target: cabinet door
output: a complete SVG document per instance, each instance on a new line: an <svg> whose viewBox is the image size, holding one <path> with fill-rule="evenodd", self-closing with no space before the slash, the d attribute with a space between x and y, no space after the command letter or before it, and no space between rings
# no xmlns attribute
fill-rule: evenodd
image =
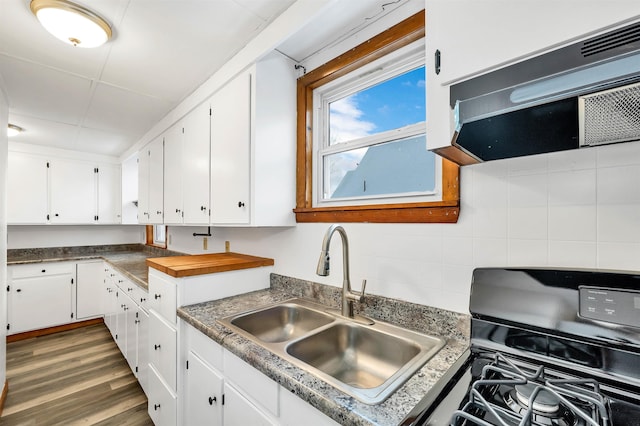
<svg viewBox="0 0 640 426"><path fill-rule="evenodd" d="M11 334L40 329L72 322L72 281L75 277L71 274L61 274L48 276L14 279L10 285L10 298L8 308L8 322L10 326L9 330Z"/></svg>
<svg viewBox="0 0 640 426"><path fill-rule="evenodd" d="M119 165L102 164L98 166L98 182L97 197L98 199L97 222L104 224L116 224L121 223L121 210L122 206L121 191L121 169Z"/></svg>
<svg viewBox="0 0 640 426"><path fill-rule="evenodd" d="M90 263L77 263L77 270L76 301L76 318L80 320L100 315L104 313L101 301L103 299L104 291L103 287L104 281L104 262L92 262Z"/></svg>
<svg viewBox="0 0 640 426"><path fill-rule="evenodd" d="M48 196L47 177L48 171L46 158L18 152L8 152L7 190L7 223L12 224L43 224L47 222L48 206Z"/></svg>
<svg viewBox="0 0 640 426"><path fill-rule="evenodd" d="M137 322L137 366L136 370L139 383L147 395L148 393L148 377L149 347L148 343L149 341L148 337L149 323L149 314L142 309L138 308L137 311Z"/></svg>
<svg viewBox="0 0 640 426"><path fill-rule="evenodd" d="M247 72L234 79L212 97L211 136L211 224L249 224L250 194L250 154L251 132L251 74Z"/></svg>
<svg viewBox="0 0 640 426"><path fill-rule="evenodd" d="M188 368L186 371L185 385L186 389L185 402L185 410L184 425L207 425L218 426L222 425L222 403L223 381L222 377L207 365L196 355L190 351L188 353Z"/></svg>
<svg viewBox="0 0 640 426"><path fill-rule="evenodd" d="M156 312L151 311L149 318L149 361L163 378L172 390L176 390L177 363L177 347L177 334L175 329L170 325L160 318Z"/></svg>
<svg viewBox="0 0 640 426"><path fill-rule="evenodd" d="M155 426L175 426L177 421L177 397L166 385L154 369L150 368L149 374L148 409L148 413L152 420Z"/></svg>
<svg viewBox="0 0 640 426"><path fill-rule="evenodd" d="M211 108L209 102L205 102L189 114L185 120L185 128L182 165L183 175L183 196L184 224L209 224L210 170L210 134Z"/></svg>
<svg viewBox="0 0 640 426"><path fill-rule="evenodd" d="M51 219L51 223L66 223L83 224L94 223L96 214L96 169L93 164L61 159L50 162Z"/></svg>
<svg viewBox="0 0 640 426"><path fill-rule="evenodd" d="M232 386L225 382L224 385L225 403L224 407L224 423L227 426L242 425L270 425L275 424L269 418L250 402L237 390Z"/></svg>
<svg viewBox="0 0 640 426"><path fill-rule="evenodd" d="M116 297L115 316L114 318L116 331L115 340L122 354L126 356L127 334L126 318L127 302L127 297L123 290L116 287Z"/></svg>
<svg viewBox="0 0 640 426"><path fill-rule="evenodd" d="M151 144L149 158L149 188L148 192L149 196L149 224L163 224L163 172L164 166L163 139L158 139Z"/></svg>
<svg viewBox="0 0 640 426"><path fill-rule="evenodd" d="M124 317L126 326L126 335L125 350L123 354L127 360L131 369L134 373L138 363L137 356L137 316L136 314L138 309L136 305L129 296L124 295L125 313Z"/></svg>
<svg viewBox="0 0 640 426"><path fill-rule="evenodd" d="M164 137L164 154L166 159L164 170L164 223L171 224L181 224L183 220L183 171L182 167L183 145L183 128L182 123L178 123L165 132Z"/></svg>
<svg viewBox="0 0 640 426"><path fill-rule="evenodd" d="M137 218L137 222L141 224L149 223L150 218L149 207L149 180L150 158L150 145L146 145L138 154L138 195Z"/></svg>

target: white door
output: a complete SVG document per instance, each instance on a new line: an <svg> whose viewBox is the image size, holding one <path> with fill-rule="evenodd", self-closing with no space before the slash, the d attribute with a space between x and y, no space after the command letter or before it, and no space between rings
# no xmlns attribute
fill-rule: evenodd
<svg viewBox="0 0 640 426"><path fill-rule="evenodd" d="M10 299L8 309L9 332L13 334L31 330L35 330L68 323L72 321L72 286L73 274L61 274L37 277L17 279L13 280L10 286Z"/></svg>
<svg viewBox="0 0 640 426"><path fill-rule="evenodd" d="M48 220L48 190L47 177L48 171L46 158L18 152L8 152L7 192L7 223L12 224L45 224Z"/></svg>
<svg viewBox="0 0 640 426"><path fill-rule="evenodd" d="M77 263L76 307L76 319L83 319L98 316L104 313L102 303L104 292L104 263L100 261L101 262Z"/></svg>
<svg viewBox="0 0 640 426"><path fill-rule="evenodd" d="M249 224L250 194L250 162L251 124L251 73L244 73L230 82L212 97L211 138L211 224Z"/></svg>
<svg viewBox="0 0 640 426"><path fill-rule="evenodd" d="M167 130L164 135L164 156L165 160L164 173L164 223L171 224L181 224L183 220L182 218L183 202L183 170L182 166L183 146L183 128L182 123L178 123ZM154 181L149 182L153 185Z"/></svg>
<svg viewBox="0 0 640 426"><path fill-rule="evenodd" d="M94 164L62 159L57 159L50 162L51 213L51 223L87 224L95 222L96 212L96 168Z"/></svg>
<svg viewBox="0 0 640 426"><path fill-rule="evenodd" d="M185 131L183 143L183 196L184 224L209 224L210 170L210 127L211 111L209 102L205 102L189 114L185 120Z"/></svg>
<svg viewBox="0 0 640 426"><path fill-rule="evenodd" d="M188 368L186 371L186 383L185 412L184 425L201 425L222 426L222 403L223 381L222 377L208 366L196 355L190 351L188 353Z"/></svg>
<svg viewBox="0 0 640 426"><path fill-rule="evenodd" d="M121 169L119 165L102 164L97 167L98 171L98 183L97 222L105 224L116 224L121 223L121 211L122 207L121 190Z"/></svg>

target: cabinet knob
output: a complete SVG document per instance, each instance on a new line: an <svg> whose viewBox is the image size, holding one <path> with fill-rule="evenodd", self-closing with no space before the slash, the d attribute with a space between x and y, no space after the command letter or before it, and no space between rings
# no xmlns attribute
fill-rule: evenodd
<svg viewBox="0 0 640 426"><path fill-rule="evenodd" d="M238 207L240 208L245 206L245 203L240 201L238 203Z"/></svg>
<svg viewBox="0 0 640 426"><path fill-rule="evenodd" d="M154 410L156 411L160 408L160 404L154 404Z"/></svg>
<svg viewBox="0 0 640 426"><path fill-rule="evenodd" d="M130 292L134 289L132 288L127 288L127 291Z"/></svg>
<svg viewBox="0 0 640 426"><path fill-rule="evenodd" d="M146 298L140 298L141 303L146 301Z"/></svg>
<svg viewBox="0 0 640 426"><path fill-rule="evenodd" d="M154 343L154 350L157 350L161 348L161 345L159 344L155 345Z"/></svg>
<svg viewBox="0 0 640 426"><path fill-rule="evenodd" d="M135 325L136 324L139 324L140 322L140 320L136 320L138 319L134 320Z"/></svg>
<svg viewBox="0 0 640 426"><path fill-rule="evenodd" d="M154 294L154 297L156 300L161 298L161 294Z"/></svg>
<svg viewBox="0 0 640 426"><path fill-rule="evenodd" d="M206 207L205 206L201 206L200 209L201 211L205 211L206 209Z"/></svg>
<svg viewBox="0 0 640 426"><path fill-rule="evenodd" d="M23 290L19 289L16 289L16 292L20 292Z"/></svg>
<svg viewBox="0 0 640 426"><path fill-rule="evenodd" d="M214 396L215 397L210 397L208 398L210 406L211 404L212 406L214 402L217 402L217 398Z"/></svg>
<svg viewBox="0 0 640 426"><path fill-rule="evenodd" d="M56 217L59 217L59 214L57 213L53 215Z"/></svg>
<svg viewBox="0 0 640 426"><path fill-rule="evenodd" d="M160 211L156 211L157 216L158 215L162 214L162 212Z"/></svg>

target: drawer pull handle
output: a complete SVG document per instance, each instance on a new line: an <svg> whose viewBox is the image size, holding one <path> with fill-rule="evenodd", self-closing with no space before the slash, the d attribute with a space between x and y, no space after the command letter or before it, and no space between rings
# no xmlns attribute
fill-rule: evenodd
<svg viewBox="0 0 640 426"><path fill-rule="evenodd" d="M47 271L44 269L42 269L41 272L44 273Z"/></svg>
<svg viewBox="0 0 640 426"><path fill-rule="evenodd" d="M211 404L212 406L214 402L217 402L217 398L214 396L215 397L210 397L208 398L210 406Z"/></svg>
<svg viewBox="0 0 640 426"><path fill-rule="evenodd" d="M157 350L161 348L161 345L159 344L155 345L154 343L154 350Z"/></svg>
<svg viewBox="0 0 640 426"><path fill-rule="evenodd" d="M154 410L156 411L160 408L160 404L154 404Z"/></svg>
<svg viewBox="0 0 640 426"><path fill-rule="evenodd" d="M161 298L161 294L155 294L154 297L156 300Z"/></svg>

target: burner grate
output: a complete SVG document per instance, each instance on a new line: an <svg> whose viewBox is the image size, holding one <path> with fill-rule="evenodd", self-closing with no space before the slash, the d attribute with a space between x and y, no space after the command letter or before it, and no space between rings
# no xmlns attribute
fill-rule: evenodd
<svg viewBox="0 0 640 426"><path fill-rule="evenodd" d="M493 362L483 366L481 377L472 384L467 402L463 408L454 412L450 424L454 426L470 425L491 426L566 426L586 425L593 426L609 426L610 422L604 398L596 381L591 379L561 379L546 377L544 366L539 366L532 370L518 367L510 360L500 353L496 353ZM504 404L496 403L495 396L499 388L510 389L506 394L509 402ZM560 414L551 414L556 410ZM520 408L514 410L514 405Z"/></svg>

